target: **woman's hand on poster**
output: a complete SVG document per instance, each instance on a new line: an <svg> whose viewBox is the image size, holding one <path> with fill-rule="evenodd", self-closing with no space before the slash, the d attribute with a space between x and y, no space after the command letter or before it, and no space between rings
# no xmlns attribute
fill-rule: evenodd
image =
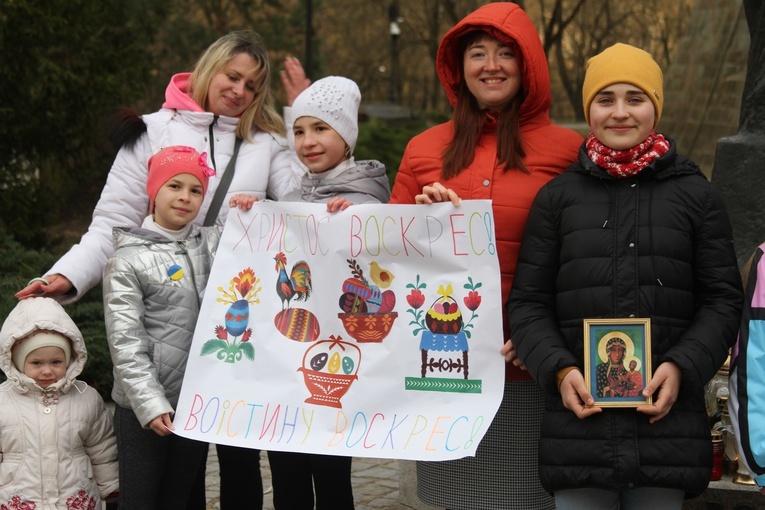
<svg viewBox="0 0 765 510"><path fill-rule="evenodd" d="M258 201L258 197L256 195L240 194L236 194L230 199L229 204L230 208L238 207L241 211L246 211L250 210L253 204Z"/></svg>
<svg viewBox="0 0 765 510"><path fill-rule="evenodd" d="M157 435L162 436L166 436L172 433L175 429L172 423L169 413L165 413L155 418L150 422L149 426Z"/></svg>
<svg viewBox="0 0 765 510"><path fill-rule="evenodd" d="M349 206L353 205L353 203L341 197L332 197L327 203L327 211L331 213L334 212L347 209Z"/></svg>
<svg viewBox="0 0 765 510"><path fill-rule="evenodd" d="M639 406L636 411L652 416L648 423L654 423L667 415L677 399L682 378L682 373L679 367L673 362L664 362L657 368L651 381L642 392L643 396L647 397L656 394L652 406Z"/></svg>
<svg viewBox="0 0 765 510"><path fill-rule="evenodd" d="M564 407L575 413L578 418L583 419L603 411L601 407L594 407L595 402L593 397L587 389L582 373L578 370L570 370L561 382L559 389Z"/></svg>
<svg viewBox="0 0 765 510"><path fill-rule="evenodd" d="M27 286L14 295L20 300L32 297L54 297L63 295L70 291L73 286L70 280L64 276L59 274L52 274L42 278L35 278L29 282Z"/></svg>
<svg viewBox="0 0 765 510"><path fill-rule="evenodd" d="M511 339L508 339L503 346L499 352L504 356L506 363L511 363L522 370L528 370L518 356Z"/></svg>
<svg viewBox="0 0 765 510"><path fill-rule="evenodd" d="M284 69L280 71L280 77L286 96L287 106L291 106L298 95L309 87L311 82L306 75L299 60L294 57L286 57L284 63Z"/></svg>
<svg viewBox="0 0 765 510"><path fill-rule="evenodd" d="M457 194L452 190L447 188L438 182L434 182L432 186L424 186L422 194L415 195L415 203L420 204L430 204L440 202L451 201L454 206L460 206L461 200Z"/></svg>

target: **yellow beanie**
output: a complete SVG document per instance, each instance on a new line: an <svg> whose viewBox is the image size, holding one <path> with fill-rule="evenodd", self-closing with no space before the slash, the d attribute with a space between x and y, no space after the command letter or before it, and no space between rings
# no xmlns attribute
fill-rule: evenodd
<svg viewBox="0 0 765 510"><path fill-rule="evenodd" d="M585 118L589 125L590 105L597 94L608 86L619 83L627 83L638 87L645 92L653 104L656 111L654 128L661 116L663 105L663 75L661 69L649 53L636 47L621 43L617 43L588 60L582 93Z"/></svg>

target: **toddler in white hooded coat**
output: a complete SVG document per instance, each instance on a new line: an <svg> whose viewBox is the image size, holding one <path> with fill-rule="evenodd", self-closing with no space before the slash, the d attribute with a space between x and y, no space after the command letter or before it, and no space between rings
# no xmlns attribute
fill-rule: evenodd
<svg viewBox="0 0 765 510"><path fill-rule="evenodd" d="M96 390L76 378L81 372L87 359L87 351L81 332L61 306L53 299L39 297L20 301L6 319L0 331L0 367L8 379L0 385L0 507L12 509L59 510L100 508L101 499L118 490L117 447L112 417ZM58 346L65 352L68 362L62 378L43 386L24 373L24 360L43 347Z"/></svg>

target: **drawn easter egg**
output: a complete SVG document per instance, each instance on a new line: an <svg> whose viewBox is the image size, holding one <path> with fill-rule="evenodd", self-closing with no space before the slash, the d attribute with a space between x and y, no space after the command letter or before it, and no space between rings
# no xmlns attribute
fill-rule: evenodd
<svg viewBox="0 0 765 510"><path fill-rule="evenodd" d="M229 308L225 315L225 327L229 335L236 337L242 335L245 331L247 329L249 316L249 304L244 298L233 303Z"/></svg>
<svg viewBox="0 0 765 510"><path fill-rule="evenodd" d="M457 334L462 328L463 323L462 314L456 301L450 296L446 296L438 299L431 307L426 314L426 325L431 332L435 334Z"/></svg>
<svg viewBox="0 0 765 510"><path fill-rule="evenodd" d="M344 281L342 288L344 293L351 293L355 294L359 296L364 300L368 299L372 292L369 286L363 281L359 279L355 278L349 278Z"/></svg>
<svg viewBox="0 0 765 510"><path fill-rule="evenodd" d="M342 367L343 371L346 375L350 375L354 373L355 366L355 362L352 358L348 356L344 356L342 360Z"/></svg>
<svg viewBox="0 0 765 510"><path fill-rule="evenodd" d="M182 267L176 264L174 264L167 269L167 273L169 278L174 281L178 281L183 277L184 273Z"/></svg>
<svg viewBox="0 0 765 510"><path fill-rule="evenodd" d="M391 290L386 290L382 292L382 301L378 310L377 313L383 314L384 313L389 313L393 311L395 307L396 302L395 293Z"/></svg>
<svg viewBox="0 0 765 510"><path fill-rule="evenodd" d="M310 361L310 368L315 371L321 371L327 363L329 357L327 353L323 352L312 357Z"/></svg>
<svg viewBox="0 0 765 510"><path fill-rule="evenodd" d="M280 311L274 318L274 324L278 331L288 339L300 342L312 342L316 340L320 333L320 327L318 317L309 311L301 308L288 308L290 309Z"/></svg>
<svg viewBox="0 0 765 510"><path fill-rule="evenodd" d="M342 294L339 301L340 308L346 313L367 313L367 303L358 294L347 292Z"/></svg>
<svg viewBox="0 0 765 510"><path fill-rule="evenodd" d="M328 363L327 367L327 371L332 374L337 373L341 367L342 356L341 356L340 352L334 352L331 356Z"/></svg>
<svg viewBox="0 0 765 510"><path fill-rule="evenodd" d="M366 299L367 311L370 313L377 313L382 303L382 293L381 289L377 286L371 286L371 295Z"/></svg>
<svg viewBox="0 0 765 510"><path fill-rule="evenodd" d="M357 371L361 356L361 351L355 344L338 340L321 340L315 343L307 351L304 356L303 366L304 368L327 374L337 374L354 375Z"/></svg>

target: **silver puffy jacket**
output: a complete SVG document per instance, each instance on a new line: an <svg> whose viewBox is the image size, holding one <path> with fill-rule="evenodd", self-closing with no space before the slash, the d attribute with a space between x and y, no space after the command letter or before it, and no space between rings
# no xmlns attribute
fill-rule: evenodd
<svg viewBox="0 0 765 510"><path fill-rule="evenodd" d="M114 228L115 251L104 269L103 292L107 335L114 368L114 384L111 397L120 406L132 409L144 428L155 418L165 413L173 413L177 403L201 302L220 235L216 227L201 227L193 226L186 240L178 242L142 228Z"/></svg>

